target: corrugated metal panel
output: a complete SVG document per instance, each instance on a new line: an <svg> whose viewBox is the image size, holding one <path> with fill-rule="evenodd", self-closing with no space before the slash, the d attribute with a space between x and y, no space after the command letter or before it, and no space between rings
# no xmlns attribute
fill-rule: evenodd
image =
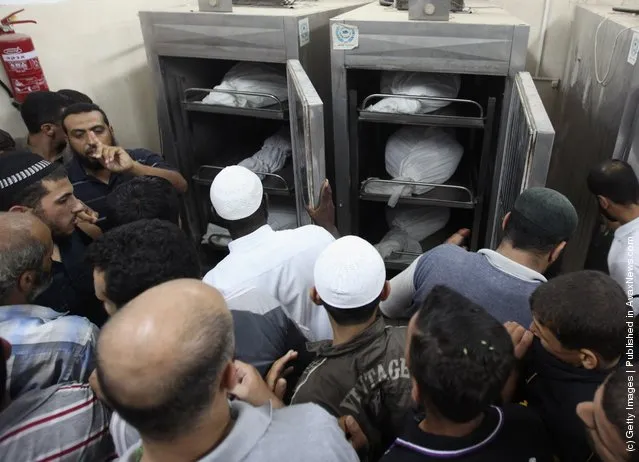
<svg viewBox="0 0 639 462"><path fill-rule="evenodd" d="M529 73L518 73L515 79L510 105L510 111L508 115L507 132L502 161L501 175L497 195L497 201L492 232L491 247L498 245L501 228L501 221L505 214L513 208L515 200L521 192L529 187L545 185L555 132L545 110Z"/></svg>

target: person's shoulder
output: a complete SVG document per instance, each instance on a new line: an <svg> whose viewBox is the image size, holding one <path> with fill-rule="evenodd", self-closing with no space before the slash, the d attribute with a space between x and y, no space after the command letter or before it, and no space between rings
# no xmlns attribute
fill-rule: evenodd
<svg viewBox="0 0 639 462"><path fill-rule="evenodd" d="M316 225L306 225L294 229L278 231L278 234L282 232L281 236L292 236L301 238L308 240L309 244L319 245L320 244L328 244L334 241L336 239L325 229Z"/></svg>
<svg viewBox="0 0 639 462"><path fill-rule="evenodd" d="M157 156L162 157L157 153L155 152L145 148L132 148L130 149L125 149L128 154L133 158L136 160L140 160L145 159L151 156Z"/></svg>
<svg viewBox="0 0 639 462"><path fill-rule="evenodd" d="M62 330L70 333L74 333L76 338L81 339L84 341L90 341L92 336L97 333L98 329L91 321L84 317L73 315L65 315L50 321L52 329Z"/></svg>

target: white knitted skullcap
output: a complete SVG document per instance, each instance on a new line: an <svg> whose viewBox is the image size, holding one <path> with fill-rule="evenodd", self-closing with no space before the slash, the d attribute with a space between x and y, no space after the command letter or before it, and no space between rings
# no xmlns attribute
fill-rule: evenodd
<svg viewBox="0 0 639 462"><path fill-rule="evenodd" d="M335 241L322 252L315 263L314 272L315 287L319 296L323 302L334 308L349 309L362 307L374 301L382 292L386 279L386 274L384 262L377 250L368 242L356 236L346 236Z"/></svg>
<svg viewBox="0 0 639 462"><path fill-rule="evenodd" d="M247 218L257 211L262 201L263 195L263 186L258 176L246 168L239 166L230 166L223 169L214 179L210 189L210 197L212 205L216 212L221 218L233 221Z"/></svg>

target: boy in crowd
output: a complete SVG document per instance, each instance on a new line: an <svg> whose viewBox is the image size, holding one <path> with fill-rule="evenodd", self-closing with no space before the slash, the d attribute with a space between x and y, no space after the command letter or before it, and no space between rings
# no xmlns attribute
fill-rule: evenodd
<svg viewBox="0 0 639 462"><path fill-rule="evenodd" d="M639 462L639 454L636 444L636 415L637 405L635 399L635 388L638 378L633 363L616 369L597 390L592 401L582 402L577 407L577 414L585 426L588 439L592 448L602 462Z"/></svg>
<svg viewBox="0 0 639 462"><path fill-rule="evenodd" d="M313 402L319 404L337 417L351 415L358 422L368 439L371 456L379 456L392 441L402 425L404 413L410 406L410 378L404 355L406 328L386 326L378 311L379 303L388 296L389 290L384 262L375 248L363 239L353 236L346 236L329 245L320 255L315 264L314 271L315 286L311 292L311 299L328 313L333 330L333 340L318 342L307 347L319 356L305 371L293 396L292 404Z"/></svg>
<svg viewBox="0 0 639 462"><path fill-rule="evenodd" d="M574 411L578 403L592 400L596 390L616 366L625 351L626 333L627 298L617 283L605 274L594 271L580 271L560 276L541 286L531 296L531 309L534 321L531 329L535 336L533 343L524 360L524 397L532 408L539 412L550 433L555 453L562 462L584 462L589 461L592 453L581 423Z"/></svg>
<svg viewBox="0 0 639 462"><path fill-rule="evenodd" d="M535 413L519 405L507 405L502 408L491 405L497 401L514 365L513 344L509 335L502 325L477 305L445 286L436 286L425 300L423 305L410 321L406 351L407 361L412 379L412 398L425 410L425 416L416 419L411 415L403 432L383 458L382 462L422 462L442 460L452 460L462 462L491 462L498 461L521 462L552 462L552 456L543 424Z"/></svg>
<svg viewBox="0 0 639 462"><path fill-rule="evenodd" d="M29 131L27 137L16 140L17 150L33 152L49 162L63 162L62 154L67 145L66 137L61 125L63 111L71 104L70 100L64 96L55 92L47 91L30 92L20 107L20 112L24 123Z"/></svg>
<svg viewBox="0 0 639 462"><path fill-rule="evenodd" d="M118 226L144 219L160 219L179 225L179 198L177 192L170 182L163 178L150 176L141 176L133 179L119 186L107 196L107 204L113 225Z"/></svg>

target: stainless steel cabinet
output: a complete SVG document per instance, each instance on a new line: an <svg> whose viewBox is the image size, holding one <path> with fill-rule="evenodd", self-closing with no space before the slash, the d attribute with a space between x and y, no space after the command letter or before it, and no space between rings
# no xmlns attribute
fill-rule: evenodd
<svg viewBox="0 0 639 462"><path fill-rule="evenodd" d="M530 77L524 70L529 27L499 8L479 8L471 13L452 13L448 22L410 21L407 13L374 2L331 19L332 36L331 51L334 139L338 227L343 234L357 234L375 242L385 233L384 208L389 196L371 195L364 190L371 181L393 182L384 170L384 145L390 134L403 125L436 126L454 130L466 150L460 166L450 181L442 185L418 185L433 187L428 193L400 198L398 207L404 204L445 207L451 208L450 227L422 244L423 250L440 243L451 232L462 226L472 228L471 248L494 247L499 238L502 216L509 210L520 191L529 186L544 185L554 136L554 131ZM458 98L449 99L450 107L442 113L406 115L367 112L363 110L373 99L388 96L379 94L381 72L398 70L426 73L461 73L461 90ZM403 266L387 260L390 268Z"/></svg>
<svg viewBox="0 0 639 462"><path fill-rule="evenodd" d="M215 175L223 168L257 152L266 138L280 130L290 130L293 150L292 160L279 172L264 175L263 183L272 203L295 207L298 225L310 222L304 208L314 204L325 175L326 139L332 139L330 117L331 111L329 18L366 3L361 0L299 0L289 6L234 6L231 13L193 12L185 8L139 13L148 60L153 73L163 154L190 180L190 188L184 199L185 220L191 234L198 240L205 232L211 215L208 189ZM258 92L260 96L273 102L268 107L242 108L205 104L201 100L218 85L227 71L240 62L265 63L287 76L288 101L271 94ZM324 115L329 119L325 130Z"/></svg>

